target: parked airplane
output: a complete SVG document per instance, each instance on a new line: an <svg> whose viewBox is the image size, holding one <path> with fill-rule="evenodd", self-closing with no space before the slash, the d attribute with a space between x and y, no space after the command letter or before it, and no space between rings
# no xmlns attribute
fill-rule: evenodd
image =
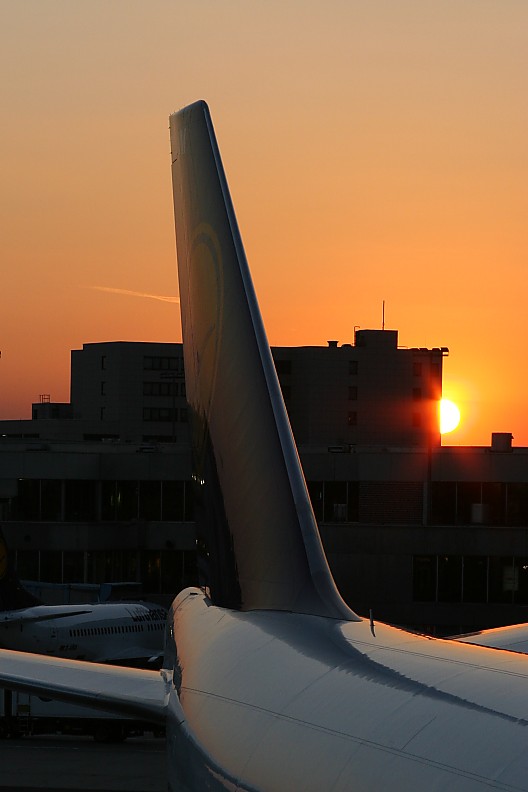
<svg viewBox="0 0 528 792"><path fill-rule="evenodd" d="M174 601L168 621L164 666L160 674L45 658L40 660L14 652L0 652L0 680L8 686L86 702L167 722L170 790L458 790L528 790L528 658L522 654L428 638L358 617L341 600L327 566L258 309L207 105L200 101L171 116L174 197L187 389L193 423L194 469L202 527L204 589L185 589ZM310 168L324 167L324 152L315 151Z"/></svg>
<svg viewBox="0 0 528 792"><path fill-rule="evenodd" d="M167 614L165 609L156 604L140 602L127 603L121 602L75 605L45 605L25 589L8 560L8 554L4 538L0 532L0 647L7 649L103 663L137 666L159 665L163 651L164 631Z"/></svg>

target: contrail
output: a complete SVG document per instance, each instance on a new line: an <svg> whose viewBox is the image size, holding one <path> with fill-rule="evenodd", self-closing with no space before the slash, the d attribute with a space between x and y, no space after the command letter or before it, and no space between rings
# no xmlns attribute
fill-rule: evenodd
<svg viewBox="0 0 528 792"><path fill-rule="evenodd" d="M171 303L180 303L179 298L165 295L156 295L148 293L134 291L125 289L101 286L87 286L86 288L129 296L137 297L148 298Z"/></svg>

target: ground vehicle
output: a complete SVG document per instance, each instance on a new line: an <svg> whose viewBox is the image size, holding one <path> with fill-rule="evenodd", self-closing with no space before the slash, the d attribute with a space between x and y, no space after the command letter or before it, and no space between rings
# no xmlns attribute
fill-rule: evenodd
<svg viewBox="0 0 528 792"><path fill-rule="evenodd" d="M38 696L25 693L2 690L0 694L0 737L26 736L34 734L91 734L97 741L119 741L131 736L139 736L147 731L153 732L153 725L130 717L118 716L90 708L42 698ZM160 729L155 734L160 735Z"/></svg>

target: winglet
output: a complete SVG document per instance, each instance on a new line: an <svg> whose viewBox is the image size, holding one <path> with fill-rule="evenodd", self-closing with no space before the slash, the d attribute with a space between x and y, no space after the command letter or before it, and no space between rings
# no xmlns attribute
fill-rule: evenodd
<svg viewBox="0 0 528 792"><path fill-rule="evenodd" d="M263 326L207 105L200 100L170 117L174 203L187 395L191 413L194 457L194 477L197 484L205 581L214 604L239 609L276 609L354 620L359 619L340 598L329 570L322 546Z"/></svg>

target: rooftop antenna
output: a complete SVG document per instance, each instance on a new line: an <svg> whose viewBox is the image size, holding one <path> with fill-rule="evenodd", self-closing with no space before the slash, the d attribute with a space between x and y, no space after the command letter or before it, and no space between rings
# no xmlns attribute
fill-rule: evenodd
<svg viewBox="0 0 528 792"><path fill-rule="evenodd" d="M386 329L385 328L385 300L383 300L382 303L382 330Z"/></svg>

